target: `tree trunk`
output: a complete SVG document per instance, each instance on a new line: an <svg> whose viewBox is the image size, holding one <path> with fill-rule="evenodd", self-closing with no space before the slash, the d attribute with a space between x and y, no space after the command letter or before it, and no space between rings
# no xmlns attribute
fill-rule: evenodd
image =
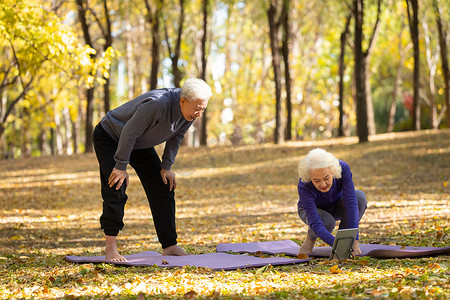
<svg viewBox="0 0 450 300"><path fill-rule="evenodd" d="M164 20L164 28L167 47L169 56L171 60L172 68L172 74L174 78L174 86L178 88L181 87L181 81L183 74L178 65L179 59L180 58L181 44L185 17L184 12L184 0L179 0L180 12L178 23L176 43L175 47L172 52L172 47L170 42L169 35L167 28L166 22Z"/></svg>
<svg viewBox="0 0 450 300"><path fill-rule="evenodd" d="M104 48L105 52L110 46L111 48L113 41L111 25L110 17L107 2L107 0L103 0L103 5L106 23L105 29L103 31L104 38L105 40ZM111 104L110 103L110 76L107 77L103 76L104 81L105 79L104 90L104 112L107 113L110 109Z"/></svg>
<svg viewBox="0 0 450 300"><path fill-rule="evenodd" d="M292 82L290 72L289 56L291 33L289 15L289 10L290 0L284 0L283 3L283 35L282 50L284 65L286 97L286 113L285 140L292 140L292 112L291 89L291 84Z"/></svg>
<svg viewBox="0 0 450 300"><path fill-rule="evenodd" d="M447 33L444 29L442 24L441 15L437 0L434 0L434 5L436 13L436 23L439 35L439 40L440 50L442 69L444 80L444 92L445 102L447 109L447 128L450 128L450 74L448 61L447 44Z"/></svg>
<svg viewBox="0 0 450 300"><path fill-rule="evenodd" d="M355 78L356 100L357 129L357 133L360 143L367 142L368 140L368 124L367 111L366 90L365 83L366 85L365 74L365 56L362 49L363 35L363 0L354 0L353 12L355 23L355 38Z"/></svg>
<svg viewBox="0 0 450 300"><path fill-rule="evenodd" d="M72 125L69 108L65 107L63 110L64 123L65 131L64 147L66 155L70 155L74 153L72 142L72 137L73 133L72 128L73 130Z"/></svg>
<svg viewBox="0 0 450 300"><path fill-rule="evenodd" d="M282 87L281 80L280 54L279 47L279 28L280 24L276 17L277 13L276 2L275 0L271 0L270 5L268 10L269 32L271 48L272 56L272 63L274 75L275 88L276 108L275 120L274 143L279 144L283 139L282 116L282 108L281 91Z"/></svg>
<svg viewBox="0 0 450 300"><path fill-rule="evenodd" d="M61 130L62 126L60 113L59 112L55 110L54 120L55 124L55 135L56 151L56 155L60 156L61 155L63 154L63 143Z"/></svg>
<svg viewBox="0 0 450 300"><path fill-rule="evenodd" d="M94 90L94 86L86 90L86 107L85 140L85 153L89 153L93 151L92 142L91 144L93 126L92 121L93 123L93 112ZM78 17L82 28L84 38L86 44L92 48L94 48L92 42L89 30L89 27L86 18L86 9L84 5L84 0L76 0L78 13Z"/></svg>
<svg viewBox="0 0 450 300"><path fill-rule="evenodd" d="M398 44L398 48L400 59L396 71L394 80L394 84L389 114L389 119L387 132L389 133L393 131L394 128L396 111L397 98L399 94L399 90L402 79L401 78L401 70L403 66L406 49L402 50L402 35L404 27L403 19L401 29L399 33L398 40L399 40Z"/></svg>
<svg viewBox="0 0 450 300"><path fill-rule="evenodd" d="M344 75L346 67L345 62L345 51L347 40L348 33L350 28L351 15L350 13L347 17L344 31L341 33L340 40L340 45L339 68L339 119L338 136L341 137L346 136L346 132L344 129L345 126L344 121Z"/></svg>
<svg viewBox="0 0 450 300"><path fill-rule="evenodd" d="M203 20L203 30L201 41L201 73L200 78L206 81L206 73L207 61L206 48L206 44L208 29L208 12L209 0L202 0ZM207 110L205 110L201 118L202 121L201 126L200 146L201 145L207 146Z"/></svg>
<svg viewBox="0 0 450 300"><path fill-rule="evenodd" d="M421 130L421 123L420 116L421 118L420 101L419 95L420 79L420 52L419 41L418 18L418 0L406 0L408 17L409 24L411 37L413 43L414 59L413 86L413 114L412 118L413 122L413 130Z"/></svg>
<svg viewBox="0 0 450 300"><path fill-rule="evenodd" d="M147 8L147 20L151 27L152 45L152 50L151 54L152 58L150 74L150 90L157 89L157 84L158 74L160 62L160 47L159 24L163 2L163 0L157 0L156 8L154 13L153 13L148 1L149 0L144 0Z"/></svg>
<svg viewBox="0 0 450 300"><path fill-rule="evenodd" d="M429 72L429 90L430 94L429 98L430 114L430 121L432 129L438 129L439 124L438 120L438 116L436 102L436 93L435 78L439 57L439 49L434 55L433 52L429 32L428 28L428 24L424 21L422 23L422 27L424 31L425 41L425 47L426 61L428 66Z"/></svg>
<svg viewBox="0 0 450 300"><path fill-rule="evenodd" d="M73 132L72 136L73 142L72 141L73 147L73 152L75 153L79 153L78 146L78 142L80 134L79 132L80 124L80 113L78 113L77 119L73 121L74 120L71 120L72 126L72 132Z"/></svg>
<svg viewBox="0 0 450 300"><path fill-rule="evenodd" d="M135 73L134 75L135 69L135 62L133 54L134 52L133 42L132 35L133 29L130 23L127 23L126 28L126 37L125 35L126 43L126 63L127 73L128 99L131 99L130 100L135 98L135 92L136 88L135 83Z"/></svg>
<svg viewBox="0 0 450 300"><path fill-rule="evenodd" d="M28 110L29 109L23 109L21 116L22 121L20 126L21 130L22 141L21 146L21 156L22 158L26 158L31 157L31 137L29 119L30 121L30 114Z"/></svg>
<svg viewBox="0 0 450 300"><path fill-rule="evenodd" d="M357 112L357 133L359 138L359 142L367 142L369 134L375 134L375 124L371 92L369 67L371 55L378 36L381 10L381 0L377 0L377 12L376 21L372 29L372 33L370 37L367 49L363 52L362 45L365 36L363 31L364 23L364 0L354 0L353 13L355 20L355 72ZM360 122L364 122L366 124L360 124Z"/></svg>
<svg viewBox="0 0 450 300"><path fill-rule="evenodd" d="M364 63L365 67L365 78L366 84L365 82L366 93L367 111L368 129L369 135L373 135L376 134L375 119L373 105L371 89L371 83L370 62L370 56L366 54Z"/></svg>
<svg viewBox="0 0 450 300"><path fill-rule="evenodd" d="M85 153L89 153L93 152L92 138L93 128L93 112L94 88L91 88L86 90L86 97L87 101L86 108L86 117L85 122L86 120L85 126L86 130L85 137Z"/></svg>

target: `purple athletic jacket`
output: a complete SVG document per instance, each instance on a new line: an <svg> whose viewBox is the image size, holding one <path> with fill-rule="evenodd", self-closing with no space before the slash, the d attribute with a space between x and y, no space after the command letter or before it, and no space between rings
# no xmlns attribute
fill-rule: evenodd
<svg viewBox="0 0 450 300"><path fill-rule="evenodd" d="M317 211L318 208L328 211L332 211L339 199L343 198L345 205L349 214L348 218L349 228L358 228L359 224L359 217L358 206L350 168L346 162L339 160L342 170L342 177L339 179L334 178L332 186L328 192L324 193L317 190L312 182L305 183L299 180L298 187L298 192L299 196L298 207L304 209L311 228L317 235L321 239L331 246L332 246L335 238L325 227Z"/></svg>

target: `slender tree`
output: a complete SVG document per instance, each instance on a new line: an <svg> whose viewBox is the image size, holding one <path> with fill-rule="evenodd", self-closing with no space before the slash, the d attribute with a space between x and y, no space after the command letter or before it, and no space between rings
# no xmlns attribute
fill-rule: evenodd
<svg viewBox="0 0 450 300"><path fill-rule="evenodd" d="M345 129L344 118L345 114L344 109L344 75L346 67L345 62L345 51L347 42L347 38L349 33L350 27L350 23L352 14L349 14L346 19L344 30L341 34L340 39L340 45L339 68L338 70L339 74L339 119L338 136L342 137L346 135Z"/></svg>
<svg viewBox="0 0 450 300"><path fill-rule="evenodd" d="M402 78L401 73L402 68L404 63L405 55L411 47L411 43L409 43L403 50L402 45L402 39L401 39L404 28L403 18L401 24L401 29L399 33L398 42L398 49L400 57L398 64L396 68L394 79L394 84L391 101L389 115L389 120L388 125L387 132L392 132L394 128L395 118L396 113L397 99L401 91L400 92Z"/></svg>
<svg viewBox="0 0 450 300"><path fill-rule="evenodd" d="M108 8L108 4L107 0L102 0L105 20L105 25L102 24L98 18L97 20L98 24L101 30L103 36L105 40L105 42L103 46L103 50L106 51L110 47L112 47L113 41L112 33L112 29L109 10ZM105 113L109 111L111 106L110 85L110 78L109 74L105 76L105 73L103 76L104 83L103 87L104 91L104 109Z"/></svg>
<svg viewBox="0 0 450 300"><path fill-rule="evenodd" d="M447 41L448 39L447 32L444 27L442 22L441 13L439 5L438 0L434 0L433 2L436 14L436 23L439 36L440 53L441 57L442 71L444 79L444 94L447 112L447 127L450 128L450 73L448 59L448 48Z"/></svg>
<svg viewBox="0 0 450 300"><path fill-rule="evenodd" d="M93 147L91 142L92 138L93 126L93 112L94 92L95 88L94 84L85 90L86 102L86 108L85 131L85 152L88 153L93 151ZM91 34L89 30L89 25L87 19L87 13L88 9L87 4L85 0L76 0L78 16L78 19L82 28L83 35L86 45L94 49L95 49L92 41ZM91 58L95 58L95 54L91 54Z"/></svg>
<svg viewBox="0 0 450 300"><path fill-rule="evenodd" d="M275 92L276 107L275 120L274 143L279 144L283 139L282 108L282 103L281 94L282 90L281 73L281 61L279 45L280 45L280 25L283 18L278 10L278 4L276 0L269 0L269 7L267 12L269 24L269 31L270 43L272 55L272 65L274 74Z"/></svg>
<svg viewBox="0 0 450 300"><path fill-rule="evenodd" d="M432 48L430 35L429 31L428 24L425 20L422 20L422 27L424 31L425 41L425 56L429 72L428 76L429 88L429 96L427 101L426 101L429 106L430 110L430 114L431 126L432 129L437 129L441 120L438 118L436 100L436 89L435 78L437 71L438 64L439 58L438 48L434 54Z"/></svg>
<svg viewBox="0 0 450 300"><path fill-rule="evenodd" d="M421 118L420 101L419 95L420 81L420 52L419 39L418 16L418 0L405 0L407 7L408 20L412 42L413 42L414 60L413 83L413 114L412 118L413 124L413 130L421 130L421 123L420 116Z"/></svg>
<svg viewBox="0 0 450 300"><path fill-rule="evenodd" d="M99 29L104 41L102 47L104 52L105 51L112 46L113 42L112 29L110 12L107 0L101 0L101 5L103 11L100 16L92 6L88 6L86 1L86 7L92 15ZM104 111L105 113L109 111L111 106L110 101L110 78L109 73L107 75L105 74L102 75L103 83L103 87ZM89 45L92 47L95 45Z"/></svg>
<svg viewBox="0 0 450 300"><path fill-rule="evenodd" d="M373 122L373 108L370 94L370 86L368 72L368 62L373 49L374 44L378 34L380 16L381 6L381 0L378 0L377 7L377 16L369 42L367 49L364 52L363 48L364 34L363 30L364 22L364 0L354 0L352 9L355 23L354 36L354 42L355 46L354 50L355 54L355 87L356 91L357 123L357 133L360 143L367 142L369 134L374 133L374 126L370 125L372 129L371 131L369 127L369 121Z"/></svg>
<svg viewBox="0 0 450 300"><path fill-rule="evenodd" d="M172 72L174 79L174 87L180 87L180 83L183 76L183 72L180 69L178 65L180 57L181 51L181 44L185 17L184 8L184 0L179 0L180 12L176 31L177 35L176 38L175 45L172 49L165 17L164 20L164 26L165 38L167 46L169 57L171 61L172 65Z"/></svg>
<svg viewBox="0 0 450 300"><path fill-rule="evenodd" d="M161 14L162 14L163 0L156 0L156 6L153 10L148 0L144 0L147 11L146 18L147 22L150 23L152 40L151 55L152 58L151 63L150 78L149 82L150 86L150 90L157 88L157 84L158 76L160 61L160 42L159 25Z"/></svg>
<svg viewBox="0 0 450 300"><path fill-rule="evenodd" d="M202 0L202 8L203 22L201 42L201 63L200 78L206 81L207 56L206 53L206 46L208 30L208 20L209 0ZM207 111L205 110L201 118L201 120L200 145L207 145Z"/></svg>
<svg viewBox="0 0 450 300"><path fill-rule="evenodd" d="M283 36L282 43L282 51L284 66L285 83L286 97L286 117L285 136L285 140L292 140L292 111L291 90L292 78L291 80L289 57L290 50L291 30L291 26L290 22L289 15L290 0L283 0L283 12L282 14L284 17L282 21Z"/></svg>

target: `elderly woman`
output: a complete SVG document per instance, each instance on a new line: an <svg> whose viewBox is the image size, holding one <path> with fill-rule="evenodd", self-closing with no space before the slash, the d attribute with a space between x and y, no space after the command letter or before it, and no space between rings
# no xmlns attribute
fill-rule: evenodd
<svg viewBox="0 0 450 300"><path fill-rule="evenodd" d="M334 237L331 233L336 226L336 220L340 220L339 229L359 228L359 221L363 215L367 206L367 201L364 192L355 190L349 165L345 162L337 159L334 155L322 149L318 148L310 151L300 162L298 168L300 179L298 185L298 192L299 196L298 207L298 213L301 220L309 226L306 237L301 247L300 252L306 254L311 253L317 238L321 239L331 246L333 245ZM353 254L357 255L361 254L358 237L353 246Z"/></svg>

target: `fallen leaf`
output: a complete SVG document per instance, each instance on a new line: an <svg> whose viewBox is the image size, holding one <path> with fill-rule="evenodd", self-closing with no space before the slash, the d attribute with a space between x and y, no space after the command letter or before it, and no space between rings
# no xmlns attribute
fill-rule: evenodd
<svg viewBox="0 0 450 300"><path fill-rule="evenodd" d="M303 253L300 253L297 255L297 259L307 259L308 257L309 256Z"/></svg>
<svg viewBox="0 0 450 300"><path fill-rule="evenodd" d="M193 290L190 291L184 294L184 298L191 299L197 296L197 292L196 292Z"/></svg>
<svg viewBox="0 0 450 300"><path fill-rule="evenodd" d="M338 274L343 272L341 271L343 270L339 269L338 265L334 265L334 266L330 268L330 272L333 274Z"/></svg>
<svg viewBox="0 0 450 300"><path fill-rule="evenodd" d="M358 261L358 265L365 266L369 265L369 261L367 260L361 259L363 260L360 260Z"/></svg>

